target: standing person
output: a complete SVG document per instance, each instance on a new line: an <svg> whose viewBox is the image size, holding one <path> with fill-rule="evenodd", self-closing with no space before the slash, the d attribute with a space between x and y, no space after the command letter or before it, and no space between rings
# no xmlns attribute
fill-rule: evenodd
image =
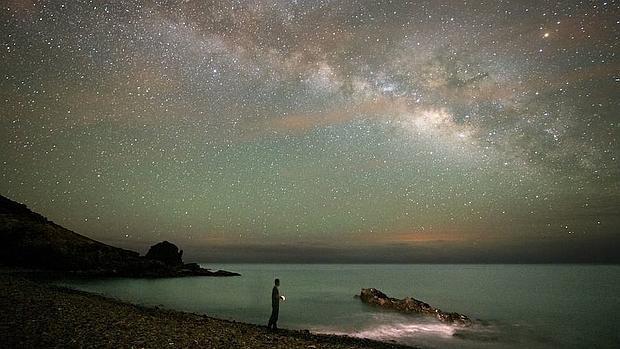
<svg viewBox="0 0 620 349"><path fill-rule="evenodd" d="M280 284L280 281L277 277L274 281L274 286L272 290L271 301L272 299L272 312L270 317L269 322L267 327L270 329L277 330L277 324L279 312L279 304L280 300L284 300L284 296L280 296L278 288Z"/></svg>

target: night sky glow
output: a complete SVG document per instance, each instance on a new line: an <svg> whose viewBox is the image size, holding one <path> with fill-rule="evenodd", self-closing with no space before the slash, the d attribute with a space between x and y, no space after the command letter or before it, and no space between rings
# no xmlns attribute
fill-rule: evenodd
<svg viewBox="0 0 620 349"><path fill-rule="evenodd" d="M618 261L620 214L620 169L618 159L620 127L620 10L617 1L108 1L14 1L2 2L0 16L0 175L0 194L21 202L67 228L104 242L144 251L151 243L167 239L186 249L186 255L201 260L450 262L471 261Z"/></svg>

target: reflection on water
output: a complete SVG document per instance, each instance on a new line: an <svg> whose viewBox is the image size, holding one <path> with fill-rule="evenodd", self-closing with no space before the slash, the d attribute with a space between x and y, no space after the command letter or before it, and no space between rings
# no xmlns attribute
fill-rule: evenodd
<svg viewBox="0 0 620 349"><path fill-rule="evenodd" d="M211 316L265 325L270 313L271 287L276 276L282 280L281 292L288 299L280 308L280 327L309 329L315 332L347 334L352 336L399 342L432 348L579 348L587 347L612 348L620 342L620 266L528 265L316 265L239 264L235 265L210 265L206 267L242 272L242 277L220 278L196 277L151 280L143 279L67 280L60 283L79 289L99 293L135 303L207 314ZM455 311L479 320L470 328L460 328L444 324L431 317L401 314L382 310L362 304L360 300L353 297L364 287L375 287L394 297L412 296L446 311Z"/></svg>

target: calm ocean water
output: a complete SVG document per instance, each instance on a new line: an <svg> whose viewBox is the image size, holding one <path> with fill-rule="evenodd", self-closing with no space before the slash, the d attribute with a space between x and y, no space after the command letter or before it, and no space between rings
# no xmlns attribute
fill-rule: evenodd
<svg viewBox="0 0 620 349"><path fill-rule="evenodd" d="M620 348L620 266L558 265L361 265L243 264L221 265L208 264L204 267L241 272L242 277L220 278L197 277L151 280L141 279L65 280L59 283L75 288L110 296L135 303L207 314L211 316L266 325L270 312L270 295L274 277L280 277L282 284L280 289L287 299L280 307L279 327L305 329L315 332L345 334L382 340L391 340L428 348ZM413 296L445 311L454 311L482 320L470 328L461 329L440 323L431 318L416 316L407 316L366 306L353 296L363 287L375 287L394 297Z"/></svg>

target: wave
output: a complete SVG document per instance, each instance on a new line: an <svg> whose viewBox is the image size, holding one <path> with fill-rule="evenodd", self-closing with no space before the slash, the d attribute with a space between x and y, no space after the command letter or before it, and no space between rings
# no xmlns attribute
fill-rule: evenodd
<svg viewBox="0 0 620 349"><path fill-rule="evenodd" d="M377 324L362 329L356 330L345 331L326 328L316 329L312 332L330 334L345 335L353 337L364 338L386 341L406 342L407 338L432 337L450 338L456 333L456 328L449 325L438 323L414 322L393 322L389 323Z"/></svg>
<svg viewBox="0 0 620 349"><path fill-rule="evenodd" d="M363 330L350 334L351 336L383 340L396 339L406 337L413 337L421 335L430 335L444 337L448 338L453 336L455 332L455 328L451 326L442 324L429 324L411 323L407 324L399 323L398 324L380 325L374 328Z"/></svg>

